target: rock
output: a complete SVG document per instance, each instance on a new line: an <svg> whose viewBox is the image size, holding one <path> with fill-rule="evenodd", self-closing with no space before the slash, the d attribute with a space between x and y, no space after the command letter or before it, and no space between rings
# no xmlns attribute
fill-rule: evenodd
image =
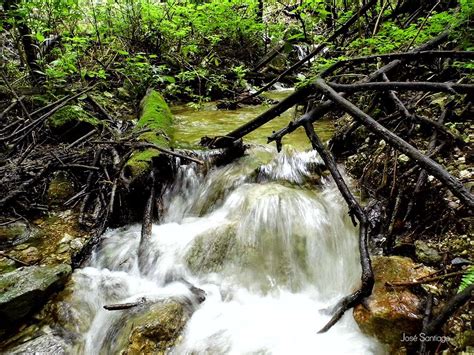
<svg viewBox="0 0 474 355"><path fill-rule="evenodd" d="M125 353L128 354L137 354L163 352L175 345L179 338L188 318L183 306L177 302L165 303L154 308L151 312L147 313L139 324L133 328L129 338L129 345Z"/></svg>
<svg viewBox="0 0 474 355"><path fill-rule="evenodd" d="M419 261L428 265L434 265L438 264L442 261L442 257L438 252L437 250L431 247L425 242L418 240L416 241L415 242L415 252L416 256Z"/></svg>
<svg viewBox="0 0 474 355"><path fill-rule="evenodd" d="M48 198L49 204L54 205L61 205L74 195L75 191L74 186L72 181L66 172L60 171L55 174L55 175L51 181L50 181L47 194Z"/></svg>
<svg viewBox="0 0 474 355"><path fill-rule="evenodd" d="M213 230L204 233L196 238L194 243L187 253L185 259L190 270L196 273L200 273L217 272L221 270L226 259L231 256L232 250L236 245L235 225L231 224L225 224Z"/></svg>
<svg viewBox="0 0 474 355"><path fill-rule="evenodd" d="M32 312L43 305L51 294L62 287L71 273L71 266L62 264L55 266L35 266L23 267L8 273L0 275L0 328L6 328L29 315Z"/></svg>
<svg viewBox="0 0 474 355"><path fill-rule="evenodd" d="M416 264L410 258L395 256L386 257L384 256L373 257L372 261L375 278L375 286L372 294L368 299L366 305L360 305L354 308L354 317L360 328L364 333L377 338L383 343L388 344L393 350L402 346L401 340L403 335L414 335L420 332L422 326L423 312L421 300L407 288L403 287L385 287L386 282L409 282L429 274L433 271L429 268L425 267L420 267L416 268Z"/></svg>
<svg viewBox="0 0 474 355"><path fill-rule="evenodd" d="M37 248L33 246L31 246L25 249L26 250L21 251L20 255L21 255L20 259L24 262L31 265L36 263L40 261L42 257L41 256Z"/></svg>
<svg viewBox="0 0 474 355"><path fill-rule="evenodd" d="M50 334L44 334L22 344L16 346L7 350L7 354L53 354L58 355L67 354L68 347L64 340L57 336Z"/></svg>
<svg viewBox="0 0 474 355"><path fill-rule="evenodd" d="M101 121L93 117L84 110L81 106L75 105L69 105L61 108L48 118L47 125L51 129L52 133L57 135L61 139L65 141L72 142L86 134L102 123Z"/></svg>
<svg viewBox="0 0 474 355"><path fill-rule="evenodd" d="M163 354L176 345L180 339L181 333L190 317L191 312L185 305L175 300L167 300L167 301L156 303L141 310L135 314L127 314L116 323L120 330L112 335L115 340L114 344L104 344L107 348L100 349L105 353L136 354Z"/></svg>
<svg viewBox="0 0 474 355"><path fill-rule="evenodd" d="M4 226L0 226L0 248L3 249L3 248L16 245L25 241L31 236L32 232L26 223L22 222L16 222Z"/></svg>

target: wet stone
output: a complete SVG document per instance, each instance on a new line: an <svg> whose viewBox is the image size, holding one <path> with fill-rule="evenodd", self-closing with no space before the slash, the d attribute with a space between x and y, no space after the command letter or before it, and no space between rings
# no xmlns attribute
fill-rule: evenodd
<svg viewBox="0 0 474 355"><path fill-rule="evenodd" d="M432 272L431 268L417 266L410 258L395 256L387 257L381 256L373 258L372 262L375 278L375 286L372 294L368 299L367 304L354 307L354 318L363 332L378 339L383 343L388 344L393 350L403 346L402 342L403 334L408 336L416 334L421 331L423 312L422 302L420 298L405 287L387 287L385 283L404 282L411 282Z"/></svg>
<svg viewBox="0 0 474 355"><path fill-rule="evenodd" d="M29 239L32 233L32 232L26 223L22 222L16 222L11 224L0 226L0 248L2 248L16 245L25 241Z"/></svg>
<svg viewBox="0 0 474 355"><path fill-rule="evenodd" d="M420 241L416 241L415 244L415 253L419 261L424 263L428 265L435 265L441 262L442 261L442 257L438 252L437 250L429 246L426 242Z"/></svg>
<svg viewBox="0 0 474 355"><path fill-rule="evenodd" d="M11 272L0 275L0 328L7 328L27 316L45 303L51 294L62 287L71 273L71 267L68 265L59 265L55 266L35 266L23 267Z"/></svg>
<svg viewBox="0 0 474 355"><path fill-rule="evenodd" d="M65 341L59 337L51 334L45 334L24 343L16 346L12 348L8 349L8 354L53 354L58 355L67 354L68 347Z"/></svg>

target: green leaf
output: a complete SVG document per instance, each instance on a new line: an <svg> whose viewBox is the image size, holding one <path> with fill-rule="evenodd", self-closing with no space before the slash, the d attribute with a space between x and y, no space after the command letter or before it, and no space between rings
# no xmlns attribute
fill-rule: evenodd
<svg viewBox="0 0 474 355"><path fill-rule="evenodd" d="M459 293L463 291L474 283L474 265L468 268L468 272L464 275L462 279L459 287L458 292Z"/></svg>
<svg viewBox="0 0 474 355"><path fill-rule="evenodd" d="M44 35L42 33L38 32L35 36L36 38L39 42L43 42L45 39Z"/></svg>

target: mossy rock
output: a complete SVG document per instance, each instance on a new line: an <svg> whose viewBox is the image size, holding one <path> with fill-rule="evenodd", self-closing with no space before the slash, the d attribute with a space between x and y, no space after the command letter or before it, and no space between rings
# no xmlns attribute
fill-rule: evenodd
<svg viewBox="0 0 474 355"><path fill-rule="evenodd" d="M104 123L88 113L79 105L69 105L61 108L51 116L48 119L47 124L51 131L61 139L67 141L73 141L79 138L89 132L96 127Z"/></svg>
<svg viewBox="0 0 474 355"><path fill-rule="evenodd" d="M61 171L56 173L52 180L50 181L47 194L49 203L55 205L62 204L74 195L75 191L73 183L68 174Z"/></svg>
<svg viewBox="0 0 474 355"><path fill-rule="evenodd" d="M107 344L101 349L104 353L131 354L165 354L179 342L183 329L190 317L190 312L183 304L176 300L170 299L170 300L159 302L136 311L133 310L119 318L114 327L119 327L118 333L115 329L113 337L116 341L112 344Z"/></svg>
<svg viewBox="0 0 474 355"><path fill-rule="evenodd" d="M170 109L166 102L160 93L153 89L149 89L140 104L140 117L135 129L136 132L147 131L139 135L138 140L145 143L150 143L165 148L170 148L174 133L173 130L173 117ZM151 148L136 150L125 165L127 175L134 179L143 175L152 167L152 160L161 154L158 150Z"/></svg>
<svg viewBox="0 0 474 355"><path fill-rule="evenodd" d="M402 346L403 335L409 336L418 334L421 330L423 315L423 304L419 297L406 288L400 287L387 287L385 283L404 282L410 282L430 274L434 271L427 267L419 267L410 258L395 256L378 256L373 258L372 263L375 279L374 291L367 301L366 305L359 305L354 308L354 318L363 332L377 338L383 343L389 345L393 350Z"/></svg>
<svg viewBox="0 0 474 355"><path fill-rule="evenodd" d="M11 224L0 226L0 246L1 248L15 245L28 239L31 235L31 231L27 224L20 222L16 222Z"/></svg>
<svg viewBox="0 0 474 355"><path fill-rule="evenodd" d="M43 305L51 294L63 286L72 271L69 265L62 264L55 266L34 266L24 267L8 273L0 275L0 328L5 328L21 320L27 316L33 311Z"/></svg>
<svg viewBox="0 0 474 355"><path fill-rule="evenodd" d="M235 250L236 240L235 224L228 224L204 233L196 238L193 245L187 253L185 259L190 270L196 273L216 272L221 270L225 261L233 256L232 251Z"/></svg>

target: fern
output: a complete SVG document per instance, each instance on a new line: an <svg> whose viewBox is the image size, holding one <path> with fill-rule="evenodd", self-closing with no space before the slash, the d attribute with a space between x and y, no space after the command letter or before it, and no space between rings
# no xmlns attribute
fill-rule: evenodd
<svg viewBox="0 0 474 355"><path fill-rule="evenodd" d="M463 277L460 284L458 291L458 293L461 292L471 285L474 284L474 266L470 266L467 271L467 272Z"/></svg>

